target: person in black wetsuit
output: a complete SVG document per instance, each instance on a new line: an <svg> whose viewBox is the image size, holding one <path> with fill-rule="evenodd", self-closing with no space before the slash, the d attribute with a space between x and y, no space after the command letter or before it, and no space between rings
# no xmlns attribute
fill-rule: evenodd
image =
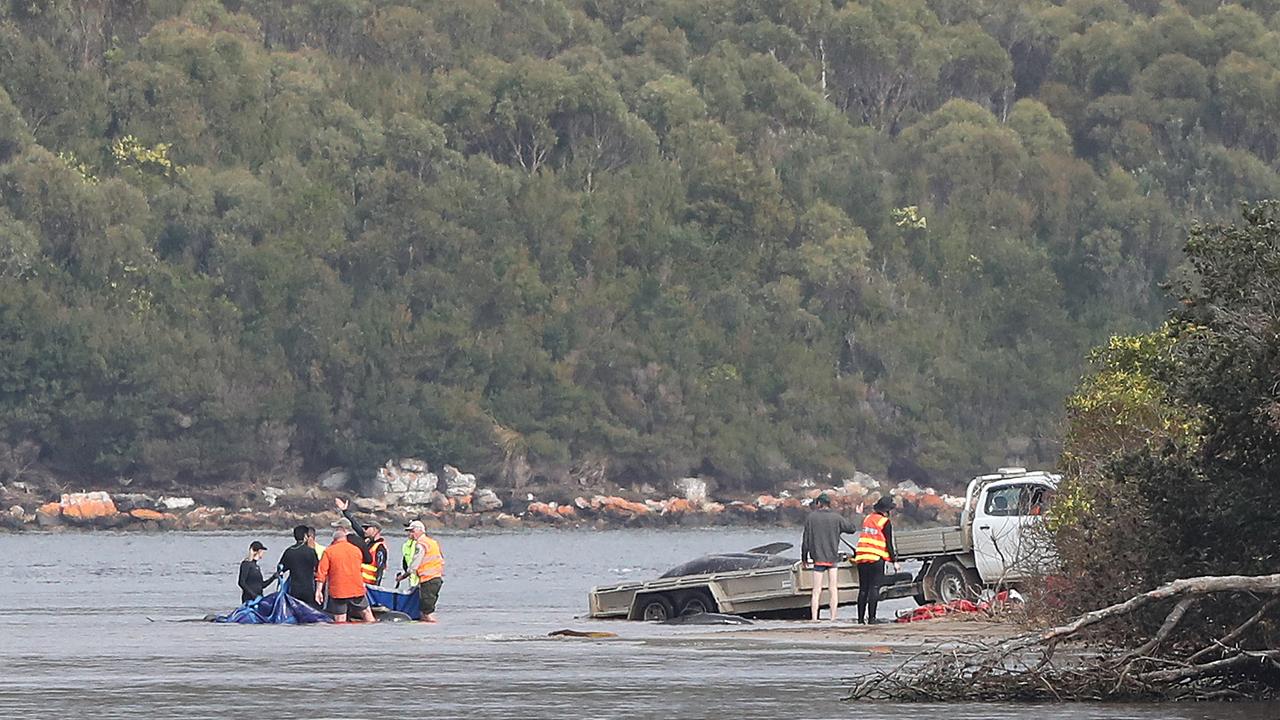
<svg viewBox="0 0 1280 720"><path fill-rule="evenodd" d="M263 588L278 579L278 573L273 574L270 578L264 580L258 561L263 557L266 546L256 540L250 544L248 557L240 563L238 584L242 591L242 603L259 598L263 593Z"/></svg>
<svg viewBox="0 0 1280 720"><path fill-rule="evenodd" d="M278 563L278 573L288 573L288 595L309 605L314 604L315 590L315 575L319 562L319 558L315 550L315 535L313 529L303 524L294 528L293 533L296 543L284 551Z"/></svg>

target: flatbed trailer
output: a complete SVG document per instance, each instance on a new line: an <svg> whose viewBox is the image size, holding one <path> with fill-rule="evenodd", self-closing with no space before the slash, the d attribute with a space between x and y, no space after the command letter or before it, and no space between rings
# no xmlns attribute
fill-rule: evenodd
<svg viewBox="0 0 1280 720"><path fill-rule="evenodd" d="M591 617L642 620L664 620L670 617L705 612L715 612L753 617L783 617L799 614L808 615L813 573L797 561L789 565L667 578L592 588L589 598ZM845 558L837 566L839 604L856 603L857 571Z"/></svg>
<svg viewBox="0 0 1280 720"><path fill-rule="evenodd" d="M894 531L894 556L896 561L921 561L919 573L891 575L880 589L880 599L912 597L920 604L975 596L984 588L1016 583L1052 564L1052 554L1035 531L1057 485L1058 476L1016 468L1003 468L997 473L974 478L969 484L960 523L956 526ZM808 617L813 572L798 561L753 569L686 575L593 588L589 595L590 617L639 620L663 620L676 615L711 612L761 617ZM839 605L855 603L858 589L857 570L846 555L837 565Z"/></svg>

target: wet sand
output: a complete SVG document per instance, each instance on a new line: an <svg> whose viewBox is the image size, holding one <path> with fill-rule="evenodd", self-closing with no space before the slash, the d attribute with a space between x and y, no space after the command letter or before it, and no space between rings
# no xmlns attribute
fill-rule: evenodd
<svg viewBox="0 0 1280 720"><path fill-rule="evenodd" d="M944 647L962 647L967 644L979 642L997 642L1027 631L1014 623L994 621L983 618L944 618L910 623L887 622L876 625L859 625L850 621L821 621L817 623L799 622L783 627L773 624L766 626L744 626L739 628L723 629L694 636L700 639L722 639L734 638L753 641L766 641L805 644L839 645L844 649L874 652L902 652Z"/></svg>

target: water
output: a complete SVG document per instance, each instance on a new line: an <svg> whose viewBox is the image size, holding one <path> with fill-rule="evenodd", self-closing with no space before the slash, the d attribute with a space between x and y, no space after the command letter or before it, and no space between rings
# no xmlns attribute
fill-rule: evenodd
<svg viewBox="0 0 1280 720"><path fill-rule="evenodd" d="M737 717L829 718L834 717L1074 720L1101 718L1271 720L1279 713L1257 705L1126 706L856 705L841 701L845 680L875 659L861 651L830 643L754 639L730 629L582 620L589 586L652 577L674 564L708 552L739 550L777 540L799 541L795 530L555 531L439 536L449 561L438 626L384 623L371 626L237 626L176 622L234 608L239 599L235 571L250 539L267 543L266 570L292 539L266 534L73 534L0 536L0 717L362 718L387 716L564 718ZM617 640L552 639L546 633L563 628L617 632ZM885 603L880 614L888 616L896 604Z"/></svg>

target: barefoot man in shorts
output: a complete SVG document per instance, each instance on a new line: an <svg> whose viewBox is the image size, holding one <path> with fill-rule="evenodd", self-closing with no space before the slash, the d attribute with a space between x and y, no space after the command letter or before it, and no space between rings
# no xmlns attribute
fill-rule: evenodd
<svg viewBox="0 0 1280 720"><path fill-rule="evenodd" d="M807 518L804 527L801 551L801 560L806 565L812 563L813 577L811 600L811 621L819 621L820 603L824 575L827 579L830 590L830 620L837 620L838 594L837 569L836 564L839 560L839 542L842 533L857 533L860 529L851 521L832 510L829 496L823 492L813 502L814 509Z"/></svg>
<svg viewBox="0 0 1280 720"><path fill-rule="evenodd" d="M324 551L316 572L316 602L320 606L327 583L328 608L337 623L345 623L349 614L357 614L366 622L374 622L374 617L365 596L365 587L362 576L363 552L348 540L349 524L345 527L336 527L341 523L334 523L333 541Z"/></svg>

